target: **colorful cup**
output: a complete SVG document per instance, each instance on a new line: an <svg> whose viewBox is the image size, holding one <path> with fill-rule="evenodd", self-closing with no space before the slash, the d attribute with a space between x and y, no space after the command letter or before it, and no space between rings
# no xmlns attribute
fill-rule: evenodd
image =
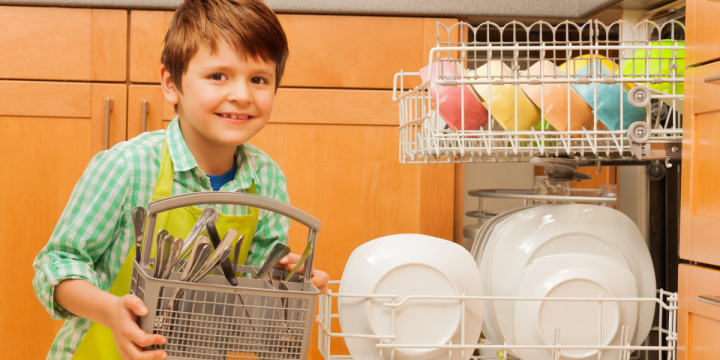
<svg viewBox="0 0 720 360"><path fill-rule="evenodd" d="M572 84L574 88L587 103L592 107L600 122L604 124L610 131L627 130L633 122L645 120L647 115L646 108L637 108L630 104L627 92L618 84L591 83L589 84ZM572 59L570 65L565 66L572 78L590 74L600 78L606 75L615 75L615 64L601 56L594 60L590 59L590 55L584 55L583 57ZM622 128L621 125L621 115L622 117Z"/></svg>
<svg viewBox="0 0 720 360"><path fill-rule="evenodd" d="M525 84L519 86L532 102L543 111L545 120L555 129L559 131L576 130L593 129L593 116L592 109L575 90L566 83L547 83L543 85ZM540 79L541 73L545 80L551 78L558 79L568 78L566 74L549 60L535 62L527 71L521 73L520 78ZM570 107L568 112L568 98Z"/></svg>
<svg viewBox="0 0 720 360"><path fill-rule="evenodd" d="M474 84L473 88L477 94L481 97L494 118L505 130L516 131L527 131L540 122L540 111L523 92L522 89L511 84L496 85L492 84ZM510 68L500 60L494 60L473 71L467 71L466 77L470 78L499 80L502 79L512 79L512 72ZM515 110L516 103L515 98L517 93L517 115ZM516 125L516 114L517 116L517 128Z"/></svg>
<svg viewBox="0 0 720 360"><path fill-rule="evenodd" d="M450 127L453 131L462 130L477 130L487 125L488 121L488 112L479 99L467 85L447 86L440 86L435 84L438 79L454 79L459 78L457 70L453 61L446 58L432 64L428 67L424 67L419 71L422 81L425 82L429 79L428 89L432 98L436 101L436 107L440 116ZM464 128L463 125L463 110L464 112Z"/></svg>

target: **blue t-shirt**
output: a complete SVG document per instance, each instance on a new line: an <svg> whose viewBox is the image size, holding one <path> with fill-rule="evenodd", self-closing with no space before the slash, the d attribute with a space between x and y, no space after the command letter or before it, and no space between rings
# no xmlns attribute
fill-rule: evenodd
<svg viewBox="0 0 720 360"><path fill-rule="evenodd" d="M210 181L213 191L217 191L224 185L234 179L237 168L236 162L233 166L233 168L224 174L215 176L211 175L207 175Z"/></svg>

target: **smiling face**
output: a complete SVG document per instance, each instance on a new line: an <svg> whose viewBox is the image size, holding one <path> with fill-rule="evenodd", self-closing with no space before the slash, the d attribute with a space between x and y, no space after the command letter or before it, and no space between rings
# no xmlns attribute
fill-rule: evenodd
<svg viewBox="0 0 720 360"><path fill-rule="evenodd" d="M201 43L196 54L189 61L186 72L182 76L182 91L178 91L166 68L161 68L164 95L167 101L173 104L178 104L178 113L183 136L190 149L194 154L199 151L209 155L213 152L232 149L248 141L266 125L271 113L275 92L276 65L272 61L268 62L238 53L224 41L218 41L217 52L213 53L207 44Z"/></svg>

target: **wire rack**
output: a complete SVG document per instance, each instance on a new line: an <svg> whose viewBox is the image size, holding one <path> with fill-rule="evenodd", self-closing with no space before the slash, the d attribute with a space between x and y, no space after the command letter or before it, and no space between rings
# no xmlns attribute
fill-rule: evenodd
<svg viewBox="0 0 720 360"><path fill-rule="evenodd" d="M502 26L490 21L475 26L461 21L450 27L437 23L437 46L430 51L425 76L420 72L400 72L395 75L393 98L399 105L400 162L405 163L444 162L524 161L534 157L568 157L580 160L595 159L640 160L680 158L681 154L684 57L684 24L675 20L660 25L646 20L635 25L620 21L607 25L597 20L581 23L565 21L555 25L542 21L527 25L514 21ZM409 88L404 84L419 83L419 87Z"/></svg>
<svg viewBox="0 0 720 360"><path fill-rule="evenodd" d="M325 360L353 359L352 355L343 355L333 354L331 350L331 338L371 338L377 340L378 359L395 360L395 350L413 348L439 348L448 350L448 359L453 358L453 354L460 354L460 358L464 358L468 351L475 355L488 350L501 355L491 356L472 355L471 359L508 359L511 350L535 350L547 352L548 359L560 359L562 350L598 350L598 358L604 358L601 353L620 352L613 357L624 360L630 359L633 353L637 354L644 353L646 360L651 352L657 355L657 359L674 360L677 337L677 294L658 289L656 298L551 298L547 297L539 298L484 296L454 296L450 297L426 296L409 296L399 301L397 294L340 294L329 290L327 294L319 296L319 314L316 319L319 326L318 347ZM392 323L397 312L423 300L447 300L449 304L457 306L458 300L464 309L466 301L548 301L571 302L589 302L597 304L598 314L602 318L603 302L652 302L656 304L658 325L650 331L657 334L658 343L652 344L647 341L642 345L636 346L630 345L629 330L623 327L621 334L620 345L601 345L595 344L563 345L558 342L563 329L559 328L555 330L555 343L547 345L509 344L439 344L395 344L396 334L351 334L339 332L333 325L333 319L339 318L339 314L331 312L339 298L357 298L371 300L380 298L388 300L383 305L391 309ZM461 324L465 324L465 312L461 311ZM602 333L602 321L599 321L598 333ZM338 281L330 281L331 285L341 283Z"/></svg>

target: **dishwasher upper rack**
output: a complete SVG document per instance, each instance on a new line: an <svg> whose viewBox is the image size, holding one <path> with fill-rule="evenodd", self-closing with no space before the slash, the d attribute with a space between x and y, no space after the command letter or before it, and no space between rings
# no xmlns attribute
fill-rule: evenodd
<svg viewBox="0 0 720 360"><path fill-rule="evenodd" d="M533 157L568 157L580 160L606 159L621 160L675 159L681 157L684 54L684 24L675 20L660 25L650 21L643 21L635 25L619 20L607 26L596 19L581 24L565 21L555 25L542 21L527 25L514 21L502 26L488 21L476 27L462 21L449 27L437 23L437 46L429 51L428 66L449 61L457 69L465 69L457 74L445 74L442 66L435 65L434 78L408 90L405 84L420 83L420 73L399 71L394 78L393 100L399 103L399 160L403 163L444 163L498 161L527 161ZM515 129L518 124L517 98L524 96L519 84L541 85L543 98L537 106L541 118L538 126L524 130L504 130L493 116L486 125L477 130L465 129L465 112L461 112L461 124L455 132L435 116L434 101L430 95L430 80L434 80L435 92L441 86L485 86L489 95L500 86L513 85L515 98ZM545 115L550 104L544 102L545 85L565 84L569 95L575 85L590 85L593 89L593 105L597 104L597 86L619 85L619 130L609 130L599 120L594 110L592 127L562 131L551 129ZM557 65L568 62L571 66L588 67L587 74L546 76L543 72L534 77L522 72L538 61L549 61ZM646 110L645 120L637 122L630 128L625 124L623 96L642 99L634 102ZM467 70L473 70L491 61L505 63L512 73L495 74L487 73L482 76L465 76ZM459 41L446 41L454 31L459 33ZM610 66L613 73L607 73L601 63ZM663 85L665 93L650 88ZM460 92L462 102L469 101L464 92ZM645 58L639 57L635 51L643 51ZM482 103L492 112L492 104ZM663 65L652 70L653 64ZM652 38L663 38L661 43Z"/></svg>
<svg viewBox="0 0 720 360"><path fill-rule="evenodd" d="M350 355L333 354L331 350L331 338L368 338L377 339L378 360L395 360L395 349L404 348L442 348L448 350L448 359L452 358L452 353L480 350L503 350L500 356L472 356L471 360L509 360L509 349L537 349L550 350L552 354L551 359L560 359L560 352L564 349L592 349L602 351L620 350L622 360L631 359L643 352L646 360L651 353L657 354L657 360L676 360L677 325L678 293L657 289L656 298L539 298L484 296L409 296L399 301L397 294L350 294L336 293L330 288L326 294L321 294L318 303L318 314L315 319L318 324L318 349L325 360L338 360L355 359ZM339 319L339 314L331 309L337 309L337 303L333 305L333 299L345 298L388 299L383 305L392 309L391 316L395 316L396 310L411 306L415 303L427 299L445 301L452 303L472 301L556 301L565 302L570 301L593 302L598 304L598 313L602 315L602 303L607 302L656 302L656 315L659 324L651 329L651 333L657 333L657 343L650 343L649 338L640 346L632 346L627 330L623 330L622 341L625 345L596 345L592 344L572 345L564 345L557 342L563 329L555 329L555 344L550 345L508 344L451 344L395 344L393 339L397 336L393 334L381 335L344 333L333 325L333 319ZM333 287L340 284L340 281L331 281L327 284ZM462 310L460 324L465 324L465 314ZM598 325L602 327L601 321Z"/></svg>

